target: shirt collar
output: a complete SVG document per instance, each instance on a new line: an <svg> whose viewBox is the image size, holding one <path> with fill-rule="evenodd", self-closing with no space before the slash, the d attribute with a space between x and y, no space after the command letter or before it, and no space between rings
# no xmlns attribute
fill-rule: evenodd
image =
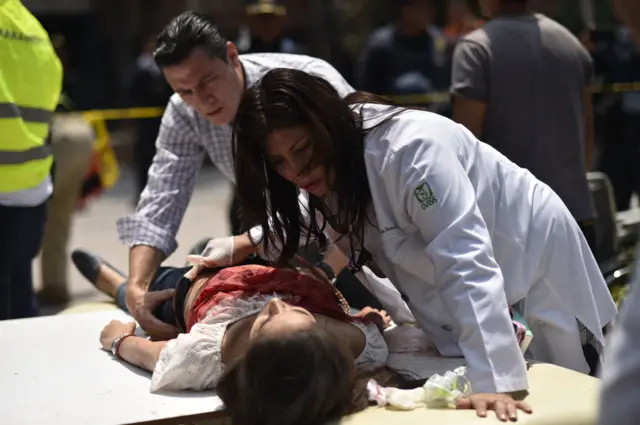
<svg viewBox="0 0 640 425"><path fill-rule="evenodd" d="M260 77L259 67L254 63L245 59L240 56L239 58L241 63L244 76L245 86L245 90L251 87L257 83Z"/></svg>

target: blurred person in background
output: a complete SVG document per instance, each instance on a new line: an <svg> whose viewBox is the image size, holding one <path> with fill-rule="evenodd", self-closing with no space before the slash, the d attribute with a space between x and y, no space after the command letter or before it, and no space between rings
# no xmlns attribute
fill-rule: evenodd
<svg viewBox="0 0 640 425"><path fill-rule="evenodd" d="M531 12L528 0L480 0L482 14L492 19L481 28L467 35L459 41L454 52L452 76L453 118L468 128L481 140L491 145L521 167L526 168L555 191L565 203L580 226L592 250L596 249L595 211L586 175L593 143L593 119L591 93L593 70L591 57L578 39L565 28L548 17Z"/></svg>
<svg viewBox="0 0 640 425"><path fill-rule="evenodd" d="M300 54L306 49L284 34L287 12L286 6L277 0L248 0L245 9L245 13L247 25L242 28L237 44L238 50L242 53L285 53Z"/></svg>
<svg viewBox="0 0 640 425"><path fill-rule="evenodd" d="M47 204L48 212L43 238L40 267L42 287L37 294L39 303L43 305L66 304L70 299L68 280L68 247L71 234L73 218L77 208L83 181L91 164L95 136L91 126L80 114L70 114L71 106L68 102L61 102L51 123L50 138L54 161L53 184L53 193Z"/></svg>
<svg viewBox="0 0 640 425"><path fill-rule="evenodd" d="M355 84L358 89L380 95L406 95L427 94L446 90L448 85L447 64L447 42L441 31L433 24L435 11L432 0L392 0L395 22L375 31L370 37L357 66Z"/></svg>
<svg viewBox="0 0 640 425"><path fill-rule="evenodd" d="M61 34L55 34L51 36L51 40L62 66L63 72L63 100L70 106L71 102L76 100L79 94L79 79L78 74L74 65L74 58L65 36Z"/></svg>
<svg viewBox="0 0 640 425"><path fill-rule="evenodd" d="M47 138L52 114L59 101L62 87L63 71L49 36L37 19L17 0L0 0L0 62L1 66L0 79L0 320L37 316L37 303L33 287L32 264L40 249L47 215L47 202L53 190L50 172L53 159Z"/></svg>
<svg viewBox="0 0 640 425"><path fill-rule="evenodd" d="M637 425L640 414L640 358L640 245L637 246L635 256L635 261L632 280L629 284L632 288L622 307L614 328L609 338L602 375L602 386L598 424L603 425ZM630 30L633 36L637 47L640 47L640 3L636 0L610 0L618 16Z"/></svg>
<svg viewBox="0 0 640 425"><path fill-rule="evenodd" d="M640 91L623 91L618 93L604 93L602 103L606 102L605 135L599 142L599 153L596 168L608 176L613 186L615 202L618 211L628 210L633 194L640 194ZM622 26L616 33L610 56L615 59L609 61L606 83L630 83L637 82L640 75L640 48L634 43L630 29Z"/></svg>
<svg viewBox="0 0 640 425"><path fill-rule="evenodd" d="M130 247L129 266L129 277L126 295L127 308L143 328L154 338L172 338L177 329L154 318L151 312L160 300L148 297L146 289L164 259L177 248L176 235L193 192L198 172L206 154L227 179L235 184L235 176L232 154L231 123L235 117L240 100L246 89L254 84L268 71L275 68L293 68L309 72L328 80L343 97L354 90L336 70L325 61L307 56L284 54L262 54L240 55L235 45L223 38L212 21L205 16L194 12L185 12L172 20L158 37L154 60L175 92L166 108L156 143L157 151L150 169L147 185L142 193L135 214L119 219L117 224L120 240ZM213 239L203 254L223 258L233 250L236 237ZM248 250L254 247L243 247Z"/></svg>
<svg viewBox="0 0 640 425"><path fill-rule="evenodd" d="M245 9L245 14L248 25L242 28L237 44L238 49L242 54L255 53L280 53L303 54L305 49L294 41L284 35L284 27L286 20L287 8L277 0L248 0ZM248 229L243 223L237 196L234 189L234 194L230 205L229 218L232 234L237 236Z"/></svg>
<svg viewBox="0 0 640 425"><path fill-rule="evenodd" d="M459 38L479 28L483 25L484 21L476 16L471 9L466 0L449 0L447 4L447 24L444 29L444 34L450 45L455 45Z"/></svg>
<svg viewBox="0 0 640 425"><path fill-rule="evenodd" d="M164 107L173 93L172 89L167 83L160 69L155 63L153 56L155 48L155 36L148 36L143 44L143 49L136 62L136 66L131 87L131 93L136 107ZM136 205L140 195L147 183L147 176L156 151L155 143L161 123L161 117L140 119L136 121L136 128L137 132L133 155L137 188L135 201Z"/></svg>
<svg viewBox="0 0 640 425"><path fill-rule="evenodd" d="M636 0L611 0L612 5L617 15L630 30L634 38L636 45L640 47L640 3Z"/></svg>

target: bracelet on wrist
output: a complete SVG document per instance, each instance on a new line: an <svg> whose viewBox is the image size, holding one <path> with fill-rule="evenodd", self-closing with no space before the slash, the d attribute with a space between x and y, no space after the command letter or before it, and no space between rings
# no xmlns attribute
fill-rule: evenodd
<svg viewBox="0 0 640 425"><path fill-rule="evenodd" d="M111 347L111 351L114 356L119 359L123 359L122 358L120 354L120 347L123 341L127 338L133 336L133 334L128 333L120 336L113 341Z"/></svg>

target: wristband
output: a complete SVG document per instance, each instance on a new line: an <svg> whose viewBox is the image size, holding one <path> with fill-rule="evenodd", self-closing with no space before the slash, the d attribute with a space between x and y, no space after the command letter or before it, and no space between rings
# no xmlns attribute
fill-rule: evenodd
<svg viewBox="0 0 640 425"><path fill-rule="evenodd" d="M122 359L119 352L120 351L120 347L123 341L127 338L133 336L132 334L123 334L117 338L112 342L111 349L112 354L116 357L120 359Z"/></svg>

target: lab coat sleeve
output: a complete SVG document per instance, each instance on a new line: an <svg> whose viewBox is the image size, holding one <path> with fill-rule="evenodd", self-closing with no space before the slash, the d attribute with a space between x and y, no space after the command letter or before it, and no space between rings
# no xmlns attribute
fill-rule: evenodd
<svg viewBox="0 0 640 425"><path fill-rule="evenodd" d="M432 132L434 137L445 138L438 143L424 140L417 137L392 153L385 166L389 170L385 174L386 193L391 197L391 204L402 210L417 227L425 245L424 252L434 267L406 265L408 271L415 274L422 273L422 279L435 285L456 323L460 335L458 343L469 365L469 374L474 392L498 393L522 390L528 387L525 363L515 337L508 309L502 273L494 258L490 236L476 201L475 190L454 149L455 138L466 137L459 126L453 124L448 129Z"/></svg>
<svg viewBox="0 0 640 425"><path fill-rule="evenodd" d="M614 329L607 343L607 350L602 375L602 389L598 423L602 425L606 424L627 425L636 424L640 415L640 406L638 402L640 395L640 388L638 384L640 377L640 244L636 252L631 291L625 301Z"/></svg>

